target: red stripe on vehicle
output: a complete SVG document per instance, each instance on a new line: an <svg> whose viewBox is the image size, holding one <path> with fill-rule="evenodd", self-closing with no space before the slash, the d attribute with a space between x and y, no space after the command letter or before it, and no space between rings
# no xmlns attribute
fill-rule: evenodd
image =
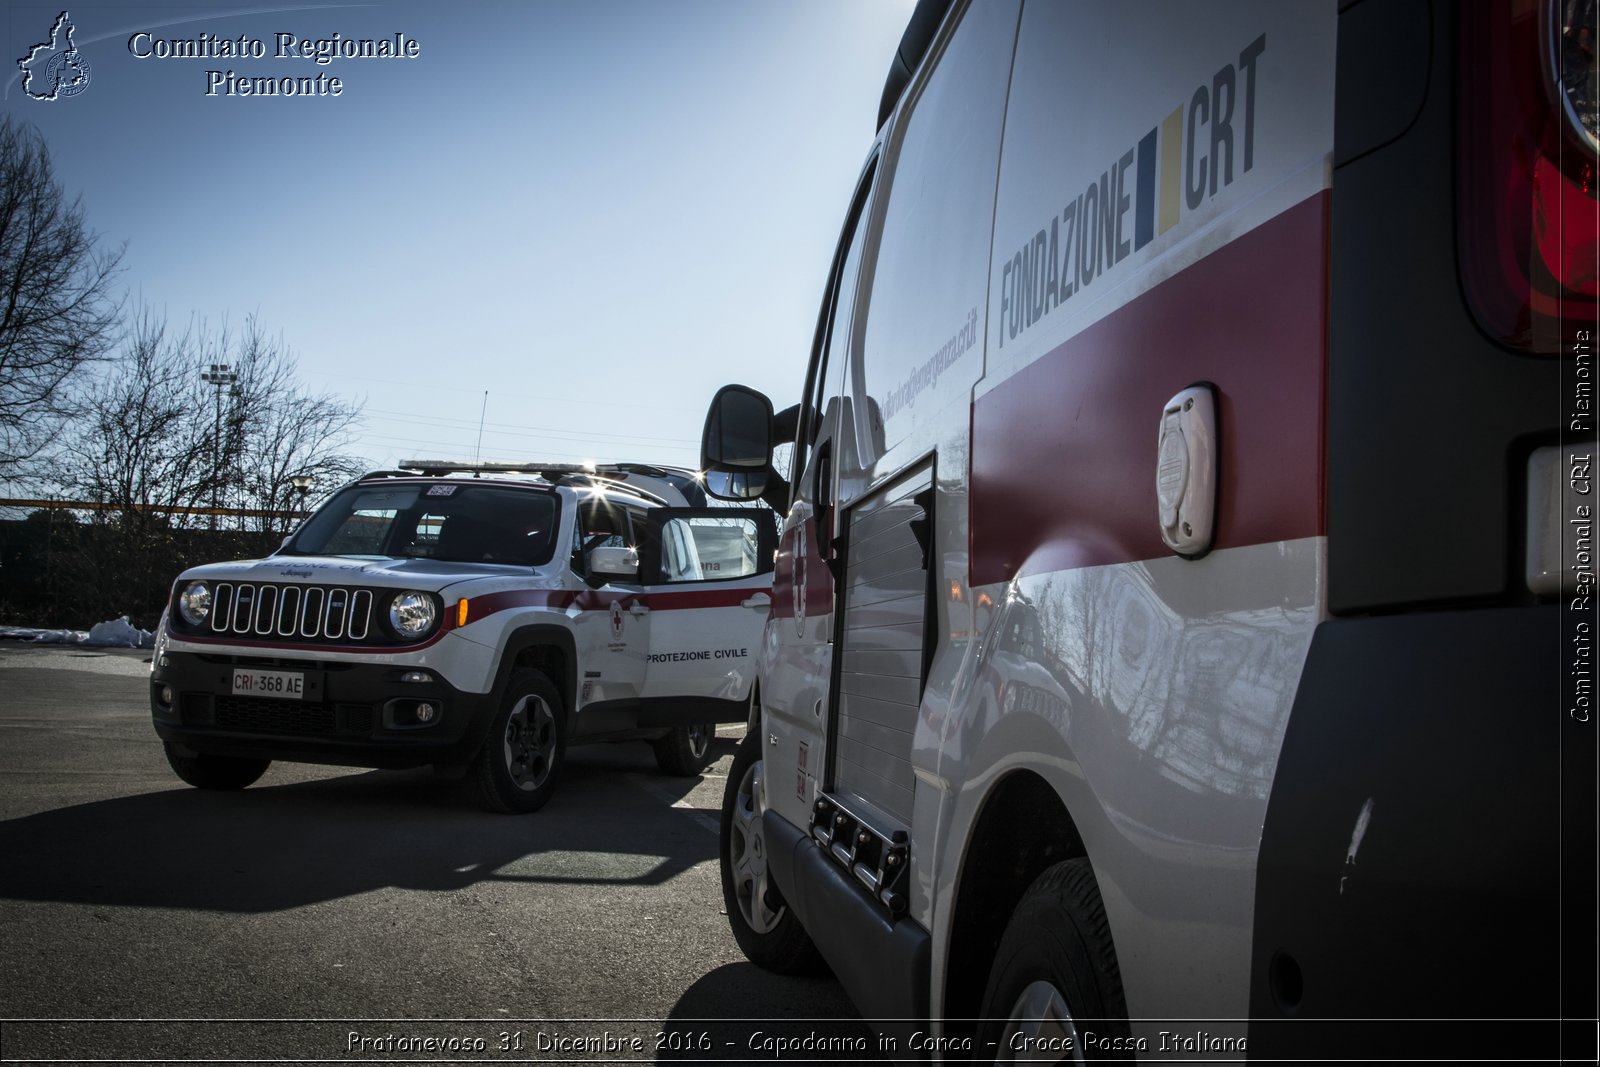
<svg viewBox="0 0 1600 1067"><path fill-rule="evenodd" d="M637 603L654 611L666 611L739 606L746 600L760 593L770 593L770 589L741 587L736 589L687 589L676 592L652 592L643 594L627 591L577 590L523 590L494 593L469 599L467 625L472 624L499 612L526 607L547 607L558 610L608 611L613 601L620 601L625 609Z"/></svg>
<svg viewBox="0 0 1600 1067"><path fill-rule="evenodd" d="M1158 425L1164 403L1180 390L1204 379L1216 384L1219 399L1220 489L1215 548L1237 547L1319 535L1324 531L1323 446L1329 194L1323 192L1278 215L1095 323L977 400L973 406L970 492L971 582L980 586L1027 574L1171 556L1159 535L1156 485Z"/></svg>
<svg viewBox="0 0 1600 1067"><path fill-rule="evenodd" d="M666 611L739 606L756 595L767 594L770 599L771 588L746 588L733 589L697 589L674 592L653 592L642 598L644 604L654 611Z"/></svg>

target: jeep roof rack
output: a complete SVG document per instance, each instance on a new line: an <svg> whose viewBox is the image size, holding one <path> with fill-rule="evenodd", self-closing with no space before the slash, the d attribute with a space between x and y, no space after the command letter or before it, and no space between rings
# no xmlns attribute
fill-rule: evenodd
<svg viewBox="0 0 1600 1067"><path fill-rule="evenodd" d="M623 490L631 494L661 505L669 505L670 502L663 497L626 482L611 473L603 471L585 472L564 476L561 480L561 484L574 485L602 485L607 488Z"/></svg>
<svg viewBox="0 0 1600 1067"><path fill-rule="evenodd" d="M477 478L487 474L521 474L534 475L551 484L584 485L601 485L622 490L656 504L669 505L667 499L624 481L629 473L644 475L665 475L668 470L647 464L627 463L597 465L572 463L508 463L412 459L400 461L400 470L373 472L363 477L437 477L455 474L470 474Z"/></svg>

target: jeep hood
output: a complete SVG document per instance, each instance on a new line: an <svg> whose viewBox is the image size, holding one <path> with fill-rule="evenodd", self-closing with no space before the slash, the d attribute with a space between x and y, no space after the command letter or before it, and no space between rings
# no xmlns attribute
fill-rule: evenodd
<svg viewBox="0 0 1600 1067"><path fill-rule="evenodd" d="M204 565L188 569L179 576L180 580L197 580L248 582L292 582L328 585L368 585L393 588L414 587L435 591L464 580L518 575L528 579L537 578L545 568L485 563L460 563L417 558L404 559L326 556L281 556L255 560L245 560Z"/></svg>

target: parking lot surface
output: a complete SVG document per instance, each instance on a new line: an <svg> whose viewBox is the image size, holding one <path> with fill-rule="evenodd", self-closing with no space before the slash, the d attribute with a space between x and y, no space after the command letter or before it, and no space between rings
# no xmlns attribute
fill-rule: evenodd
<svg viewBox="0 0 1600 1067"><path fill-rule="evenodd" d="M745 963L729 933L719 886L716 824L726 772L742 727L721 729L707 774L687 780L661 776L644 742L572 749L561 787L546 809L532 816L495 816L475 809L462 786L424 770L395 772L276 763L256 786L234 793L193 790L171 774L149 722L147 652L0 644L0 1055L5 1059L449 1059L556 1062L637 1062L658 1059L774 1059L774 1039L871 1041L831 976L785 978Z"/></svg>

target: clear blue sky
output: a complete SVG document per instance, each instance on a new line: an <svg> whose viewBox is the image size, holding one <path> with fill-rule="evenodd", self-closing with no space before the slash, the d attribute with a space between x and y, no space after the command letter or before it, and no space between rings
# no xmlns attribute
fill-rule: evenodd
<svg viewBox="0 0 1600 1067"><path fill-rule="evenodd" d="M296 353L305 383L366 402L366 417L353 449L377 467L415 456L471 458L486 390L485 460L638 460L694 465L705 407L717 385L741 380L785 403L798 394L825 273L850 191L871 142L884 75L914 0L543 0L529 3L381 3L335 6L75 4L67 8L91 81L79 95L43 103L24 96L15 60L47 36L62 7L8 4L4 17L3 108L41 130L66 188L82 196L91 226L111 242L128 241L123 281L131 293L181 322L194 315L237 323L253 312ZM414 38L421 50L416 60L339 59L327 65L273 55L279 31L312 38ZM207 97L209 69L247 75L338 76L340 97ZM143 30L157 39L248 36L264 42L266 58L135 58L128 39Z"/></svg>

